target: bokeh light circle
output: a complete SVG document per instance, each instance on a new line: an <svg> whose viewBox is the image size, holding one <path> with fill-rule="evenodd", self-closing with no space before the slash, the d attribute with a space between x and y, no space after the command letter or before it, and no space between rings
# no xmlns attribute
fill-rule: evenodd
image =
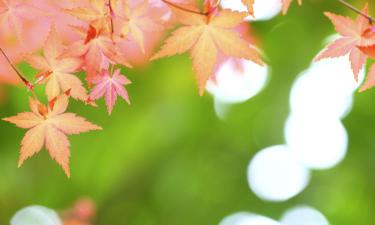
<svg viewBox="0 0 375 225"><path fill-rule="evenodd" d="M311 84L314 82L312 76L303 76L298 78L294 85L292 89L290 100L291 111L296 114L303 115L307 117L312 116L329 116L333 118L344 118L351 110L353 101L351 93L344 94L335 92L332 88L330 95L320 86Z"/></svg>
<svg viewBox="0 0 375 225"><path fill-rule="evenodd" d="M239 212L234 214L233 214L226 217L218 224L221 225L281 225L280 223L269 218L262 216L250 213L244 212Z"/></svg>
<svg viewBox="0 0 375 225"><path fill-rule="evenodd" d="M29 206L18 211L12 218L10 224L13 225L62 225L62 223L55 211L52 210L48 208L41 206Z"/></svg>
<svg viewBox="0 0 375 225"><path fill-rule="evenodd" d="M307 206L298 206L287 211L283 216L280 222L284 225L329 225L328 221L322 213L315 209Z"/></svg>
<svg viewBox="0 0 375 225"><path fill-rule="evenodd" d="M350 111L352 104L352 97L353 93L358 87L360 82L356 82L353 75L348 58L349 57L341 57L339 58L323 60L312 64L309 69L303 72L301 76L296 80L292 88L290 98L290 105L293 113L301 115L314 116L319 115L326 116L330 116L334 118L342 118ZM364 76L363 70L360 77Z"/></svg>
<svg viewBox="0 0 375 225"><path fill-rule="evenodd" d="M243 102L249 99L257 94L263 89L267 82L268 74L268 70L267 66L261 66L251 61L242 59L236 62L241 64L239 69L237 64L232 60L228 60L223 63L217 71L215 80L209 80L206 87L207 91L213 95L215 99L223 103L238 103Z"/></svg>
<svg viewBox="0 0 375 225"><path fill-rule="evenodd" d="M334 119L327 117L318 117L320 118L313 117L309 118L296 116L297 115L291 115L288 119L285 126L285 134L286 142L294 156L305 166L311 169L328 169L333 167L343 160L347 152L348 140L348 136L346 130L339 119Z"/></svg>
<svg viewBox="0 0 375 225"><path fill-rule="evenodd" d="M310 177L310 172L296 160L291 152L286 145L279 145L266 148L257 153L250 163L248 169L248 182L253 192L261 199L271 201L285 201L297 195L308 185Z"/></svg>

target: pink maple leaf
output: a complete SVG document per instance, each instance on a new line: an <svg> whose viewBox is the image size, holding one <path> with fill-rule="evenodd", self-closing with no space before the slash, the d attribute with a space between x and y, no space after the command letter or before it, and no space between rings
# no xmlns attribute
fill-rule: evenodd
<svg viewBox="0 0 375 225"><path fill-rule="evenodd" d="M95 85L92 90L89 96L89 101L94 101L104 96L107 107L108 112L110 115L117 99L117 95L121 96L129 105L130 103L129 97L124 85L132 83L126 77L120 74L120 69L116 69L112 75L108 70L104 70L96 77L92 81Z"/></svg>

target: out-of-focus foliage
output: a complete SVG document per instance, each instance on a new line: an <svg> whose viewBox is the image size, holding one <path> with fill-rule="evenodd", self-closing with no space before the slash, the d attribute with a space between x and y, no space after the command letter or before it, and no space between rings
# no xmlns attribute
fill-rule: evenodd
<svg viewBox="0 0 375 225"><path fill-rule="evenodd" d="M349 153L344 161L334 169L313 173L311 182L307 189L295 198L284 203L272 203L261 201L249 189L246 178L247 163L257 151L268 146L284 143L283 126L289 112L289 94L291 86L298 73L307 68L316 54L323 48L323 40L334 31L331 24L322 12L327 11L356 16L335 1L306 0L300 8L294 3L286 16L279 16L269 21L253 23L252 30L259 38L271 69L270 83L259 95L244 103L233 107L225 121L219 120L214 113L212 98L207 94L200 98L196 92L190 60L186 55L158 61L143 69L123 70L134 83L127 90L132 93L132 106L120 102L109 118L104 107L94 109L72 100L70 108L103 127L105 131L82 134L79 138L71 137L71 170L74 175L69 181L49 157L46 151L30 160L19 170L16 166L20 141L24 132L5 122L0 122L0 224L8 224L11 217L16 211L25 206L38 204L59 210L69 207L79 196L89 196L97 203L97 225L115 224L120 225L184 225L199 224L216 225L224 216L237 211L250 211L278 219L289 208L297 204L308 204L320 210L332 224L348 225L357 224L371 224L375 219L375 179L373 175L375 164L375 143L373 128L375 124L374 89L361 94L356 94L352 112L344 121L349 134ZM4 86L5 96L0 102L0 117L5 117L27 109L27 93L23 87ZM375 14L375 4L370 2L370 13ZM352 1L360 9L365 1ZM30 76L32 71L25 67L20 68Z"/></svg>

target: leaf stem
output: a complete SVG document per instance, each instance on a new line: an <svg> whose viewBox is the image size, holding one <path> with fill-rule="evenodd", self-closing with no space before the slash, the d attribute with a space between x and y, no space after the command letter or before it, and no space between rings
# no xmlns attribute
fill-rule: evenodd
<svg viewBox="0 0 375 225"><path fill-rule="evenodd" d="M115 65L114 64L110 64L110 69L109 71L110 73L111 78L113 74L115 69Z"/></svg>
<svg viewBox="0 0 375 225"><path fill-rule="evenodd" d="M20 78L27 88L28 90L32 91L34 87L32 83L25 78L17 69L6 54L2 48L0 46L0 51L6 60L12 68L16 73L19 78Z"/></svg>
<svg viewBox="0 0 375 225"><path fill-rule="evenodd" d="M218 8L221 1L222 0L217 0L214 6L209 11L205 12L201 12L185 8L177 4L171 2L167 0L162 0L164 3L169 5L173 7L181 10L184 11L195 14L206 16L210 15L213 12Z"/></svg>
<svg viewBox="0 0 375 225"><path fill-rule="evenodd" d="M369 23L375 23L375 19L372 17L364 13L360 10L356 8L355 7L344 0L336 0L348 8L362 16L366 18L371 22Z"/></svg>

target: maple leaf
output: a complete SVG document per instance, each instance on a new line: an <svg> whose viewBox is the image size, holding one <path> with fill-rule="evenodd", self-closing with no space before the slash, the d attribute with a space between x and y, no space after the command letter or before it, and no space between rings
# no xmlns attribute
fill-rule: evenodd
<svg viewBox="0 0 375 225"><path fill-rule="evenodd" d="M79 7L71 9L65 9L64 11L78 19L88 22L97 28L99 27L103 27L109 31L113 30L112 29L111 25L112 27L111 21L113 16L112 7L112 1L106 0L89 0L88 5L84 7Z"/></svg>
<svg viewBox="0 0 375 225"><path fill-rule="evenodd" d="M95 77L99 71L108 67L108 65L114 62L130 67L131 66L127 61L124 55L120 54L118 49L111 37L110 33L104 29L98 29L90 25L85 40L80 40L70 45L63 55L73 57L82 57L87 74L87 80L91 83L91 79Z"/></svg>
<svg viewBox="0 0 375 225"><path fill-rule="evenodd" d="M241 0L243 4L247 7L248 13L253 16L254 16L254 4L255 0Z"/></svg>
<svg viewBox="0 0 375 225"><path fill-rule="evenodd" d="M358 81L358 75L360 71L363 67L366 61L366 54L362 53L358 46L365 46L374 43L375 39L366 35L368 33L366 32L370 27L369 20L361 15L358 16L357 20L353 20L347 17L342 16L327 12L325 14L331 21L334 25L336 30L342 37L327 46L325 50L315 58L315 62L316 61L326 58L333 57L339 57L344 55L349 54L351 65L356 81ZM367 15L368 9L367 5L362 11Z"/></svg>
<svg viewBox="0 0 375 225"><path fill-rule="evenodd" d="M22 0L0 0L0 24L2 27L7 26L11 29L19 40L21 40L25 37L23 33L25 21L35 19L37 16L46 15L43 11Z"/></svg>
<svg viewBox="0 0 375 225"><path fill-rule="evenodd" d="M115 15L115 21L116 27L119 31L121 37L125 37L131 35L140 47L143 53L145 52L144 41L144 32L147 31L151 32L161 30L163 29L163 26L159 25L162 22L150 17L148 13L149 7L148 9L149 4L147 0L137 5L133 8L130 8L128 3L124 0L119 0L114 10Z"/></svg>
<svg viewBox="0 0 375 225"><path fill-rule="evenodd" d="M103 70L100 75L94 78L92 82L96 85L93 87L89 96L89 101L95 101L105 95L105 100L107 107L108 112L110 115L117 99L117 95L121 96L129 105L130 103L129 96L124 86L132 83L126 77L120 74L120 69L116 69L112 75L108 70Z"/></svg>
<svg viewBox="0 0 375 225"><path fill-rule="evenodd" d="M362 92L371 88L375 86L375 64L373 64L370 68L370 69L367 75L366 80L362 86L361 85L360 92Z"/></svg>
<svg viewBox="0 0 375 225"><path fill-rule="evenodd" d="M292 1L293 0L281 0L282 4L282 10L284 15L286 14ZM298 0L298 4L300 5L302 4L302 0Z"/></svg>
<svg viewBox="0 0 375 225"><path fill-rule="evenodd" d="M369 57L373 59L375 59L375 45L370 45L372 46L363 46L365 47L359 46L358 48L365 54Z"/></svg>
<svg viewBox="0 0 375 225"><path fill-rule="evenodd" d="M361 92L362 92L371 88L375 86L375 64L373 64L370 68L368 73L367 76L365 83L361 86L360 91ZM375 59L375 45L370 45L372 46L359 47L361 51L369 57L373 59ZM371 29L373 30L374 28L372 27Z"/></svg>
<svg viewBox="0 0 375 225"><path fill-rule="evenodd" d="M365 54L369 57L373 59L375 59L375 26L372 26L366 30L363 35L366 39L367 40L365 44L357 47Z"/></svg>
<svg viewBox="0 0 375 225"><path fill-rule="evenodd" d="M65 113L68 106L68 96L62 94L49 103L48 107L42 104L37 99L30 98L30 106L31 112L24 112L11 117L5 118L3 120L14 124L18 127L26 129L29 129L22 140L18 165L21 166L26 159L39 152L45 146L48 151L50 156L62 167L66 175L70 178L69 160L70 156L69 141L66 135L77 134L90 131L91 130L101 130L101 127L98 126L87 121L83 118L79 117L72 113Z"/></svg>
<svg viewBox="0 0 375 225"><path fill-rule="evenodd" d="M206 82L212 75L218 59L218 52L223 53L226 55L251 60L263 66L263 63L256 49L238 35L234 30L243 20L247 15L247 13L242 13L229 10L222 10L219 14L208 17L190 13L183 12L176 14L184 25L176 30L172 34L165 42L160 51L153 56L152 60L167 56L178 54L191 50L190 54L193 62L193 68L197 77L200 95L202 95L205 89Z"/></svg>
<svg viewBox="0 0 375 225"><path fill-rule="evenodd" d="M161 14L163 18L161 19L166 21L172 19L172 12L173 14L174 7L169 4L168 4L163 0L148 0L150 5L155 8L156 7ZM198 8L196 5L196 1L194 0L173 0L172 3L174 4L182 7L186 9L191 9L198 10ZM169 2L171 3L172 2L168 1Z"/></svg>
<svg viewBox="0 0 375 225"><path fill-rule="evenodd" d="M84 101L87 99L87 92L79 78L72 73L80 70L83 64L82 59L75 57L69 57L63 58L59 57L64 53L64 47L62 42L59 37L59 35L53 27L46 41L43 51L44 57L37 55L26 56L26 61L35 68L39 70L41 75L38 80L47 82L45 90L48 100L51 100L60 94L69 90L72 97Z"/></svg>

